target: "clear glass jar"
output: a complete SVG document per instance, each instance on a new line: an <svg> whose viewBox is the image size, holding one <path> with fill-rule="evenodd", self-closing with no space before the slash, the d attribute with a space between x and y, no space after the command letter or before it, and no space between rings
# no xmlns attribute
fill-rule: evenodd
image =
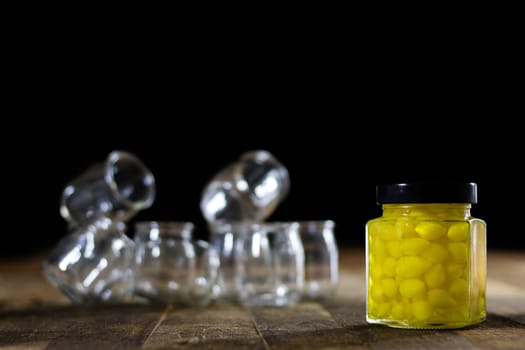
<svg viewBox="0 0 525 350"><path fill-rule="evenodd" d="M298 227L304 249L305 266L304 295L304 299L328 299L334 296L338 283L338 248L334 232L335 222L331 220L321 220L319 221L312 220L308 221L298 221Z"/></svg>
<svg viewBox="0 0 525 350"><path fill-rule="evenodd" d="M366 318L368 322L399 328L434 329L459 328L479 323L486 319L486 222L470 215L471 204L477 203L477 187L475 183L400 183L377 186L377 202L383 209L382 216L368 221L366 225L366 267L367 289Z"/></svg>
<svg viewBox="0 0 525 350"><path fill-rule="evenodd" d="M200 206L202 214L208 223L223 221L261 221L269 217L288 194L290 186L290 180L287 168L272 154L264 150L256 150L243 153L237 161L228 165L217 173L206 185L201 196Z"/></svg>
<svg viewBox="0 0 525 350"><path fill-rule="evenodd" d="M216 253L206 241L193 239L194 225L190 222L150 221L152 222L136 222L134 239L136 243L135 270L135 295L155 303L192 306L206 306L212 299L212 293L217 277L219 265L219 259Z"/></svg>
<svg viewBox="0 0 525 350"><path fill-rule="evenodd" d="M297 223L265 222L267 223L246 223L245 229L237 238L235 246L235 283L238 301L243 305L249 307L262 307L266 306L279 307L284 307L296 305L302 296L304 285L304 250L299 232Z"/></svg>
<svg viewBox="0 0 525 350"><path fill-rule="evenodd" d="M126 225L121 222L112 221L104 216L81 228L77 228L62 239L43 262L43 273L50 283L55 286L75 304L118 303L131 301L133 292L133 259L135 252L135 243L125 235Z"/></svg>
<svg viewBox="0 0 525 350"><path fill-rule="evenodd" d="M214 297L217 301L228 302L236 302L235 273L235 245L237 238L248 227L249 223L239 222L215 222L208 225L210 236L209 241L214 250L218 253L220 264L217 281L213 291Z"/></svg>
<svg viewBox="0 0 525 350"><path fill-rule="evenodd" d="M138 157L128 152L115 150L111 152L103 162L96 163L68 183L64 187L60 201L60 215L73 227L84 226L99 217L104 216L116 221L126 222L134 216L139 211L150 207L155 199L156 191L155 179L152 173Z"/></svg>

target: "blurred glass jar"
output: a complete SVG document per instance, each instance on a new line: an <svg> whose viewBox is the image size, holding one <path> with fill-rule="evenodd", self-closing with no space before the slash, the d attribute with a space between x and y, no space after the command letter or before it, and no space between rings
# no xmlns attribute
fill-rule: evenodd
<svg viewBox="0 0 525 350"><path fill-rule="evenodd" d="M200 207L203 215L207 222L225 221L264 220L272 213L280 202L285 198L289 191L290 183L288 171L271 153L263 150L257 150L243 153L238 161L229 165L216 174L204 188L201 198Z"/></svg>
<svg viewBox="0 0 525 350"><path fill-rule="evenodd" d="M304 285L304 250L299 232L297 223L275 223L246 223L246 229L237 238L235 248L235 278L238 300L242 305L250 307L273 306L278 307L293 306L299 301L302 295Z"/></svg>
<svg viewBox="0 0 525 350"><path fill-rule="evenodd" d="M131 301L133 290L133 261L135 250L135 243L125 235L126 226L121 222L114 222L106 218L99 218L63 238L44 261L43 272L48 281L56 287L72 301L77 304L90 304L102 302L115 303Z"/></svg>
<svg viewBox="0 0 525 350"><path fill-rule="evenodd" d="M153 222L136 222L134 239L136 243L135 272L135 296L146 298L150 302L175 305L198 306L205 306L213 299L213 288L216 282L219 266L219 259L217 254L206 241L193 239L194 224L187 222L151 221Z"/></svg>
<svg viewBox="0 0 525 350"><path fill-rule="evenodd" d="M323 221L298 221L299 227L298 227L305 253L305 271L304 298L315 299L326 299L334 296L338 283L339 276L338 257L338 248L334 233L335 222L331 220Z"/></svg>
<svg viewBox="0 0 525 350"><path fill-rule="evenodd" d="M236 300L235 273L235 246L236 238L248 228L248 224L241 222L213 222L208 225L210 236L209 240L213 248L218 254L220 261L220 267L216 285L214 287L214 298L220 301L232 302Z"/></svg>
<svg viewBox="0 0 525 350"><path fill-rule="evenodd" d="M133 154L123 151L112 151L103 162L94 165L67 184L63 189L60 206L60 212L63 218L68 221L71 227L81 226L97 217L106 216L117 221L127 221L140 210L150 207L154 200L156 192L154 177L148 168Z"/></svg>

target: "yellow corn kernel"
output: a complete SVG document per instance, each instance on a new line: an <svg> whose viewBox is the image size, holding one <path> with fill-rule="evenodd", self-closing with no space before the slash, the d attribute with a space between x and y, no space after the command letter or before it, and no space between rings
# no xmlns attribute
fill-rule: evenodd
<svg viewBox="0 0 525 350"><path fill-rule="evenodd" d="M401 295L406 298L412 298L422 296L426 293L426 285L422 280L418 279L407 279L400 282L399 290Z"/></svg>
<svg viewBox="0 0 525 350"><path fill-rule="evenodd" d="M435 307L441 308L445 308L450 307L456 304L456 302L449 292L447 290L441 289L432 289L428 291L428 300L431 305Z"/></svg>
<svg viewBox="0 0 525 350"><path fill-rule="evenodd" d="M382 303L378 305L378 309L377 311L378 315L380 318L384 318L389 317L389 316L391 312L391 303Z"/></svg>
<svg viewBox="0 0 525 350"><path fill-rule="evenodd" d="M466 265L464 264L450 262L445 265L445 269L447 276L448 280L453 280L462 276L466 270Z"/></svg>
<svg viewBox="0 0 525 350"><path fill-rule="evenodd" d="M397 302L395 303L393 303L391 312L394 319L401 320L405 319L406 315L406 306L403 305L403 303Z"/></svg>
<svg viewBox="0 0 525 350"><path fill-rule="evenodd" d="M398 258L399 257L403 255L401 249L401 241L397 240L392 240L394 241L388 241L387 246L387 250L390 256Z"/></svg>
<svg viewBox="0 0 525 350"><path fill-rule="evenodd" d="M448 256L448 252L447 248L443 245L438 243L433 242L428 245L428 246L423 254L426 258L432 262L436 263L440 263L444 261Z"/></svg>
<svg viewBox="0 0 525 350"><path fill-rule="evenodd" d="M416 319L420 321L424 321L428 320L431 316L433 311L433 308L428 301L427 301L423 299L419 300L415 300L412 304L412 308L411 306L412 313Z"/></svg>
<svg viewBox="0 0 525 350"><path fill-rule="evenodd" d="M446 279L446 275L445 270L442 264L437 264L429 268L429 269L425 274L425 281L428 287L431 288L435 288L440 287L444 283Z"/></svg>
<svg viewBox="0 0 525 350"><path fill-rule="evenodd" d="M444 226L439 223L435 222L422 222L417 225L415 229L421 238L429 240L434 240L444 236L447 231L445 226Z"/></svg>
<svg viewBox="0 0 525 350"><path fill-rule="evenodd" d="M396 259L392 257L387 257L384 261L382 265L383 267L383 273L385 277L393 277L395 276L396 266L397 259Z"/></svg>
<svg viewBox="0 0 525 350"><path fill-rule="evenodd" d="M434 315L439 319L445 322L463 322L469 319L468 313L468 309L465 305L457 304L453 305L453 306L445 308L438 308L434 309Z"/></svg>
<svg viewBox="0 0 525 350"><path fill-rule="evenodd" d="M394 223L387 223L389 224L385 224L380 233L380 235L381 239L386 240L396 240L401 238L398 234Z"/></svg>
<svg viewBox="0 0 525 350"><path fill-rule="evenodd" d="M378 281L383 278L384 274L382 265L378 263L374 263L376 264L370 264L370 270L369 268L370 276L374 281Z"/></svg>
<svg viewBox="0 0 525 350"><path fill-rule="evenodd" d="M415 227L416 225L414 220L410 220L406 218L401 218L396 221L395 226L397 236L401 239L412 238L418 237L416 230L415 232Z"/></svg>
<svg viewBox="0 0 525 350"><path fill-rule="evenodd" d="M376 223L375 227L376 237L379 239L383 240L387 240L391 239L396 236L395 235L395 228L393 223L389 222L382 221L377 223Z"/></svg>
<svg viewBox="0 0 525 350"><path fill-rule="evenodd" d="M409 211L409 216L414 217L416 217L420 219L432 219L433 217L432 213L429 211L421 209L413 209Z"/></svg>
<svg viewBox="0 0 525 350"><path fill-rule="evenodd" d="M419 255L430 243L429 241L424 239L418 238L410 238L412 239L407 239L402 241L400 247L402 254L407 255Z"/></svg>
<svg viewBox="0 0 525 350"><path fill-rule="evenodd" d="M449 291L453 297L459 300L464 300L468 299L468 284L466 280L459 278L454 280L453 280L450 285Z"/></svg>
<svg viewBox="0 0 525 350"><path fill-rule="evenodd" d="M403 278L412 278L421 276L431 265L429 261L419 256L403 256L398 259L396 265L396 275Z"/></svg>
<svg viewBox="0 0 525 350"><path fill-rule="evenodd" d="M373 243L372 248L372 256L374 257L374 261L378 262L382 262L388 255L387 248L385 242L384 242L380 240L377 240Z"/></svg>
<svg viewBox="0 0 525 350"><path fill-rule="evenodd" d="M455 242L450 242L452 243L448 243L448 250L454 262L461 263L465 263L467 260L467 253L468 251L467 246L465 243Z"/></svg>
<svg viewBox="0 0 525 350"><path fill-rule="evenodd" d="M463 322L469 319L469 313L470 315L469 309L467 305L456 305L456 306L452 308L451 312L448 316L448 321Z"/></svg>
<svg viewBox="0 0 525 350"><path fill-rule="evenodd" d="M398 294L397 284L396 284L395 280L391 278L387 278L382 280L382 286L384 293L387 297L391 299L396 297Z"/></svg>
<svg viewBox="0 0 525 350"><path fill-rule="evenodd" d="M466 241L469 235L469 224L465 222L461 222L459 223L455 223L450 225L449 230L448 228L447 236L450 240L457 241Z"/></svg>
<svg viewBox="0 0 525 350"><path fill-rule="evenodd" d="M374 283L373 288L368 288L371 289L371 293L372 299L378 303L381 303L387 301L387 298L381 285L379 284L375 284Z"/></svg>

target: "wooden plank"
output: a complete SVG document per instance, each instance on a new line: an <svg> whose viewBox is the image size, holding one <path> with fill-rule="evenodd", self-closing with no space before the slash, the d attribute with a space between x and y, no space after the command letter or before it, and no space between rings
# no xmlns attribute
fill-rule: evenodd
<svg viewBox="0 0 525 350"><path fill-rule="evenodd" d="M116 306L76 309L74 313L69 312L60 318L60 322L52 327L62 329L60 336L53 339L48 345L48 349L127 349L140 348L162 316L164 308L147 305L114 305Z"/></svg>
<svg viewBox="0 0 525 350"><path fill-rule="evenodd" d="M69 300L57 289L46 280L42 272L42 265L44 256L40 255L35 255L37 256L5 260L0 260L0 312L4 311L30 309L42 307L48 305L70 305Z"/></svg>
<svg viewBox="0 0 525 350"><path fill-rule="evenodd" d="M310 303L304 302L292 308L253 308L252 313L258 329L261 334L271 349L342 349L351 347L353 349L365 349L358 330L350 330L340 324L318 303Z"/></svg>
<svg viewBox="0 0 525 350"><path fill-rule="evenodd" d="M131 349L140 347L143 343L162 314L163 309L145 305L110 305L97 307L75 307L71 306L63 307L47 308L36 310L14 311L0 314L0 348L17 347L21 349L40 349L44 346L50 349Z"/></svg>
<svg viewBox="0 0 525 350"><path fill-rule="evenodd" d="M333 318L346 327L363 327L368 326L366 319L365 312L366 314L365 304L361 301L342 302L336 301L337 302L324 301L323 304L324 308L331 314Z"/></svg>
<svg viewBox="0 0 525 350"><path fill-rule="evenodd" d="M475 327L471 327L456 331L467 339L479 349L496 349L521 350L525 349L525 327L521 324L510 319L489 313L485 322Z"/></svg>
<svg viewBox="0 0 525 350"><path fill-rule="evenodd" d="M254 350L265 349L264 341L257 332L250 314L247 310L239 306L223 304L201 309L176 309L170 310L167 316L144 343L143 349L219 349L238 350L247 349Z"/></svg>
<svg viewBox="0 0 525 350"><path fill-rule="evenodd" d="M29 341L28 343L20 342L18 344L14 345L10 345L0 346L0 350L44 350L48 343L48 341Z"/></svg>
<svg viewBox="0 0 525 350"><path fill-rule="evenodd" d="M480 325L457 330L405 330L367 324L365 318L364 250L344 250L340 256L340 283L336 297L322 302L305 301L293 308L256 308L248 310L236 305L214 305L204 309L189 308L172 310L150 305L119 305L99 307L83 307L71 306L68 300L45 280L41 273L41 257L0 262L0 349L135 349L176 349L180 348L201 349L322 349L354 348L359 349L447 349L451 348L472 349L525 349L525 253L489 251L488 265L487 296L488 319Z"/></svg>
<svg viewBox="0 0 525 350"><path fill-rule="evenodd" d="M335 303L325 303L325 307L338 322L348 327L348 332L352 332L356 334L362 346L371 349L458 349L476 349L469 341L449 330L413 330L397 329L384 326L367 324L366 319L366 312L364 302L349 303L338 305Z"/></svg>
<svg viewBox="0 0 525 350"><path fill-rule="evenodd" d="M379 325L366 328L360 333L369 349L409 350L414 349L434 349L439 350L462 349L468 350L471 349L479 349L474 345L461 335L452 330L419 330L397 329Z"/></svg>
<svg viewBox="0 0 525 350"><path fill-rule="evenodd" d="M457 347L469 349L474 345L477 349L525 349L525 327L523 322L524 314L521 314L521 320L517 320L512 317L505 317L489 313L486 321L479 325L458 330L420 331L422 330L408 331L396 329L386 329L380 326L366 326L364 305L359 304L353 305L349 304L341 305L328 304L324 307L340 322L352 328L359 328L364 339L363 344L371 348L415 348L447 348L451 349ZM512 303L521 304L507 300L509 309ZM458 335L469 341L462 340Z"/></svg>

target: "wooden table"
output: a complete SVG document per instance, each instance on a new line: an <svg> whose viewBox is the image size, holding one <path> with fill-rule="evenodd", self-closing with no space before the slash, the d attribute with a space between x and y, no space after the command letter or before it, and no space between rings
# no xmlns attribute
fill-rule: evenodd
<svg viewBox="0 0 525 350"><path fill-rule="evenodd" d="M456 330L403 330L367 324L365 320L364 250L340 250L340 283L337 297L327 303L303 302L292 308L274 308L246 309L236 305L216 305L201 309L179 309L146 305L122 305L86 308L73 305L44 279L40 271L42 255L26 259L0 261L0 349L176 349L180 348L201 349L342 349L525 349L525 251L488 251L488 319L478 326Z"/></svg>

